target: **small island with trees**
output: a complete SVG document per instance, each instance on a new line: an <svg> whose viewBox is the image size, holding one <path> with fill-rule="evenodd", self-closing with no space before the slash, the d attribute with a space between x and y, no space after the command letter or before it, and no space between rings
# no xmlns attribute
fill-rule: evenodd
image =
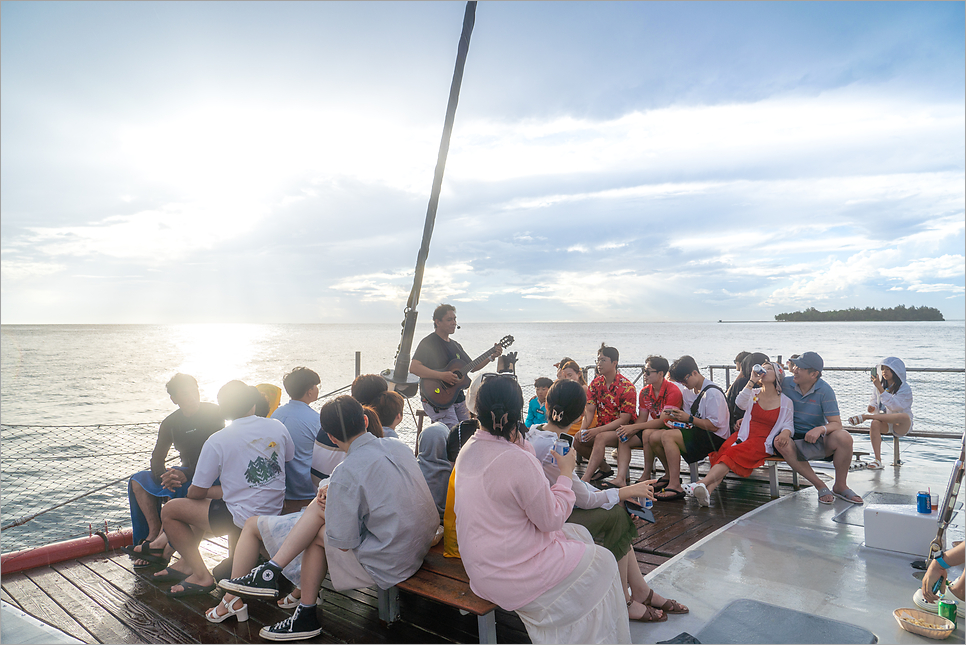
<svg viewBox="0 0 966 645"><path fill-rule="evenodd" d="M791 313L783 313L775 315L775 320L782 322L844 321L944 321L943 315L938 309L924 306L920 307L907 307L903 304L893 308L877 309L869 306L864 309L852 308L841 310L819 311L812 307L805 310Z"/></svg>

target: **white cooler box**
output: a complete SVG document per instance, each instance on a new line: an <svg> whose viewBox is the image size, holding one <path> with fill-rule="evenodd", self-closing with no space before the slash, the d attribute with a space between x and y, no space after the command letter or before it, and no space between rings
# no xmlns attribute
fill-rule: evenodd
<svg viewBox="0 0 966 645"><path fill-rule="evenodd" d="M916 505L886 504L869 504L864 510L865 544L869 547L915 555L925 558L929 555L929 545L935 539L938 529L939 513L935 512L927 514L917 512Z"/></svg>

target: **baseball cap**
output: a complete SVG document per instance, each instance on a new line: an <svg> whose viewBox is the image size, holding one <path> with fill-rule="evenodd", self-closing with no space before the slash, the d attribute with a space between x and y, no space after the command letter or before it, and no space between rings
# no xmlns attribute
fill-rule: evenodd
<svg viewBox="0 0 966 645"><path fill-rule="evenodd" d="M821 356L814 352L804 352L799 358L791 359L791 362L798 367L819 371L822 371L824 367L824 362Z"/></svg>

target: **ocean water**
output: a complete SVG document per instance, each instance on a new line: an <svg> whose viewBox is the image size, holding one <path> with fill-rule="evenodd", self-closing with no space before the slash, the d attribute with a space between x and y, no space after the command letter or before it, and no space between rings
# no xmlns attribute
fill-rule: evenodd
<svg viewBox="0 0 966 645"><path fill-rule="evenodd" d="M2 524L146 467L158 423L174 409L163 386L177 371L197 377L204 400L213 401L222 384L236 378L252 384L265 382L280 385L284 373L302 364L319 372L323 394L348 385L355 375L355 352L361 352L361 372L377 372L393 365L400 329L398 324L333 325L329 324L197 324L189 325L5 325L0 328L0 420L3 424L0 487ZM843 417L862 411L870 389L866 370L888 354L901 357L909 368L963 368L966 361L964 321L902 323L475 323L468 321L454 336L473 357L509 333L516 339L508 351L518 353L517 372L524 385L539 376L555 376L553 364L565 355L590 366L602 341L619 349L622 364L643 363L647 356L656 353L671 360L690 353L701 366L730 364L739 351L761 351L774 358L810 350L820 352L827 366L856 368L865 372L825 373L839 396ZM0 535L3 552L87 533L88 523L123 523L127 504L125 485L120 483ZM964 376L960 374L909 374L916 396L917 430L929 424L950 432L963 429ZM909 440L905 455L944 461L954 459L959 447L948 440ZM431 332L431 322L420 323L415 340ZM120 424L146 424L135 431L110 427ZM713 378L724 385L724 374L718 369Z"/></svg>

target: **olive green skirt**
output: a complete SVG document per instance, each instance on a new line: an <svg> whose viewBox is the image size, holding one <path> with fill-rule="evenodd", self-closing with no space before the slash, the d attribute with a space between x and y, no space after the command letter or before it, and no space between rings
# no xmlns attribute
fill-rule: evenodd
<svg viewBox="0 0 966 645"><path fill-rule="evenodd" d="M567 522L581 525L588 529L595 542L610 551L618 561L630 550L634 539L638 536L638 530L631 517L623 507L619 504L608 510L602 508L590 509L584 509L574 508Z"/></svg>

